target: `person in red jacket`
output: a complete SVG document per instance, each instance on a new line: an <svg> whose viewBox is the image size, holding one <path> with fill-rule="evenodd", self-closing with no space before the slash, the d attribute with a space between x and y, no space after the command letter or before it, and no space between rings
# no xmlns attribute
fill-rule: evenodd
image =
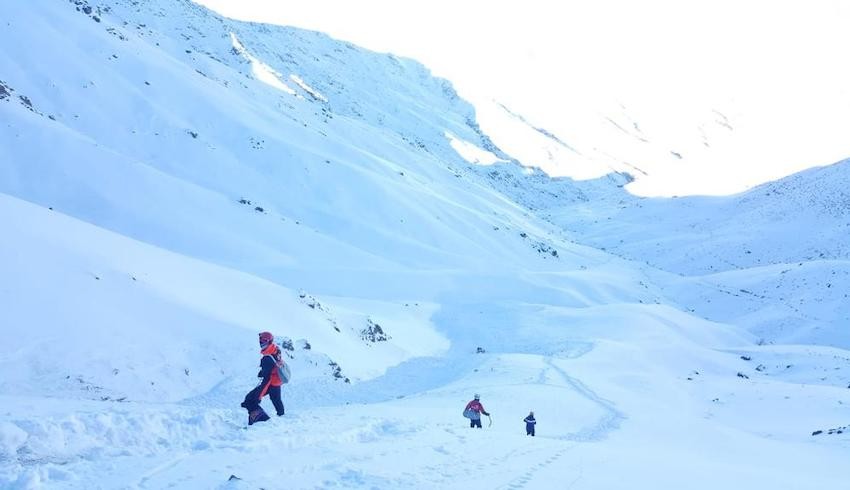
<svg viewBox="0 0 850 490"><path fill-rule="evenodd" d="M481 421L481 414L488 416L490 415L484 408L480 401L480 394L475 394L473 399L466 406L463 415L470 419L470 427L482 428Z"/></svg>
<svg viewBox="0 0 850 490"><path fill-rule="evenodd" d="M251 425L256 422L265 421L270 418L260 405L262 398L268 393L279 417L285 414L284 407L281 397L281 387L283 383L278 372L277 363L281 361L281 351L273 341L273 335L268 332L263 332L258 335L262 357L260 365L261 369L257 376L262 378L261 382L247 394L241 406L248 411L248 424Z"/></svg>

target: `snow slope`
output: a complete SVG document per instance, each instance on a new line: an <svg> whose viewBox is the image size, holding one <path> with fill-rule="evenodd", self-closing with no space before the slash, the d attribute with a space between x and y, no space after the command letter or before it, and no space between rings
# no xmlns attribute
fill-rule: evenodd
<svg viewBox="0 0 850 490"><path fill-rule="evenodd" d="M745 326L766 341L821 344L850 348L848 285L850 274L850 198L846 186L850 173L850 162L842 161L829 166L813 168L778 181L765 184L738 195L726 197L685 197L674 199L637 198L624 192L609 193L604 182L577 183L562 181L558 191L572 195L573 199L531 201L547 219L581 237L582 241L622 257L643 262L684 278L683 282L665 290L665 295L676 299L682 307L711 319ZM518 198L529 200L520 189Z"/></svg>
<svg viewBox="0 0 850 490"><path fill-rule="evenodd" d="M20 47L0 52L0 234L0 374L0 486L12 488L411 488L446 487L495 488L613 488L626 479L639 488L840 487L849 443L841 428L848 398L850 355L840 348L762 344L731 317L725 324L704 320L703 284L580 243L599 246L586 219L605 208L585 208L582 235L554 217L556 204L616 196L627 179L620 174L579 186L507 163L484 167L466 160L514 161L481 133L471 106L415 61L376 54L313 32L231 21L184 0L38 1L4 6L2 45ZM294 379L284 390L286 416L245 430L241 398L256 382L256 332L274 331L293 367ZM473 432L459 412L476 391L492 415L493 425ZM540 423L535 440L524 436L522 418L533 408Z"/></svg>
<svg viewBox="0 0 850 490"><path fill-rule="evenodd" d="M774 182L770 182L738 195L726 197L683 197L675 199L641 199L627 194L596 196L604 198L584 205L600 221L612 220L620 226L595 226L580 219L570 207L549 209L553 220L582 235L584 240L630 258L645 257L655 266L672 272L691 275L748 268L777 263L789 263L817 260L846 260L850 255L846 238L850 224L850 192L846 184L850 171L850 159L823 167L816 167ZM629 226L630 223L640 223L642 227Z"/></svg>

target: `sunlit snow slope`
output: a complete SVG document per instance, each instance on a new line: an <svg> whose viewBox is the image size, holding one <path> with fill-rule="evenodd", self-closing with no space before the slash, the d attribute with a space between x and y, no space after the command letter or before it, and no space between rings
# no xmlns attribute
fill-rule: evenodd
<svg viewBox="0 0 850 490"><path fill-rule="evenodd" d="M622 257L643 262L682 277L665 290L665 295L678 300L682 307L717 321L731 322L748 328L765 342L789 342L850 347L850 232L850 160L828 166L813 168L778 181L765 184L738 195L726 197L689 197L674 199L649 199L632 196L624 192L611 193L598 182L578 183L563 180L555 186L556 192L566 192L570 197L562 199L532 200L524 190L517 193L517 198L528 200L537 206L540 215L580 236L582 241Z"/></svg>
<svg viewBox="0 0 850 490"><path fill-rule="evenodd" d="M630 480L635 488L838 487L849 446L843 431L850 356L840 347L763 344L736 316L717 317L708 307L698 266L682 276L654 250L603 252L605 230L591 226L596 206L620 199L625 176L617 174L579 186L522 169L478 128L472 107L415 61L373 53L314 32L230 21L185 0L34 1L3 6L0 37L0 135L0 486L14 488L547 488L611 488ZM245 430L241 398L256 383L257 331L272 330L288 356L295 378L285 389L286 416ZM494 418L482 431L471 431L459 412L476 391ZM540 422L536 439L524 436L522 418L533 408ZM555 212L570 202L588 206L574 222ZM486 168L468 162L485 158L507 162Z"/></svg>

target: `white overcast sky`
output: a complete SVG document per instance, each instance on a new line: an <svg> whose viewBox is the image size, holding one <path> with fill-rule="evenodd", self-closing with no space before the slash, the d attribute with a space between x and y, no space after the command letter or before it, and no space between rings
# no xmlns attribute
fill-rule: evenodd
<svg viewBox="0 0 850 490"><path fill-rule="evenodd" d="M602 133L587 130L607 107L626 105L642 126L653 130L657 140L670 144L702 122L714 109L721 110L736 124L735 140L719 144L709 153L683 143L675 149L691 157L686 163L652 161L652 155L626 155L651 169L652 178L641 188L631 189L646 194L728 193L814 165L828 164L850 156L850 29L850 0L710 0L609 0L577 1L433 0L426 2L370 0L316 0L296 2L287 0L194 0L230 17L318 30L369 49L415 58L428 66L435 75L451 79L460 94L478 106L483 101L495 99L566 140L595 147L605 146Z"/></svg>

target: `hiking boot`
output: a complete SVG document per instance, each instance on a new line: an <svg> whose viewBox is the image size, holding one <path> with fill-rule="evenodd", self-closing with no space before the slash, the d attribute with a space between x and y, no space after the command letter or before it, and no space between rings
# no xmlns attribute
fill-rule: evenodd
<svg viewBox="0 0 850 490"><path fill-rule="evenodd" d="M248 419L248 425L252 425L257 422L266 421L270 418L266 412L262 408L249 412Z"/></svg>

